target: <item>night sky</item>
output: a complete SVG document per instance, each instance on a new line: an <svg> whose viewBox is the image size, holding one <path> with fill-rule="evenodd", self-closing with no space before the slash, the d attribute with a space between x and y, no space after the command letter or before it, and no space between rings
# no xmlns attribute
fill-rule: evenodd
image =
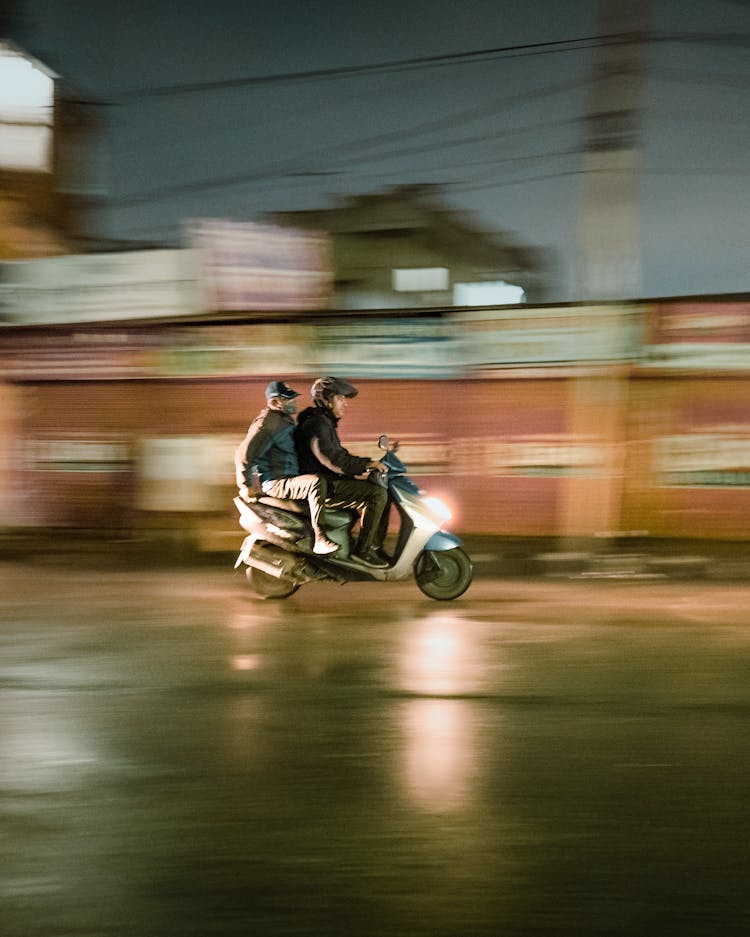
<svg viewBox="0 0 750 937"><path fill-rule="evenodd" d="M65 78L83 99L92 101L106 128L108 176L97 221L104 236L168 244L180 243L183 220L203 216L256 220L265 212L334 206L338 197L409 183L436 183L447 206L470 212L484 229L510 232L524 244L551 249L558 263L554 300L574 299L568 278L577 212L582 189L581 162L592 54L586 43L540 46L598 35L597 2L470 0L463 4L421 0L362 2L279 0L266 4L228 0L211 3L132 0L124 5L86 0L21 0L14 39ZM642 296L747 291L750 277L750 0L652 0L650 28L654 37L669 35L672 41L650 41L642 118ZM437 61L351 71L416 58L450 56ZM535 45L485 56L463 54ZM690 40L674 41L676 34L691 34Z"/></svg>

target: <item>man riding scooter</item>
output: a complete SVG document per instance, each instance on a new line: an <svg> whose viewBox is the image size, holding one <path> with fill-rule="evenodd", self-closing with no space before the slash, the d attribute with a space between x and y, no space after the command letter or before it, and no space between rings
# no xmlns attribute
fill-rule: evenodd
<svg viewBox="0 0 750 937"><path fill-rule="evenodd" d="M366 566L383 569L388 566L388 559L381 553L384 514L388 499L387 490L381 485L355 477L387 471L383 463L349 453L342 445L336 429L350 400L357 396L358 390L346 381L330 376L317 379L310 388L313 405L300 412L294 437L301 472L321 475L327 482L326 508L355 508L360 514L360 533L352 558Z"/></svg>

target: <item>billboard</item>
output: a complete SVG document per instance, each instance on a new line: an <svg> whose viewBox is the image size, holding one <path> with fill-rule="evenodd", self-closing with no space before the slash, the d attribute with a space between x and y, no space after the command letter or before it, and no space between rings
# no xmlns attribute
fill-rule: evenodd
<svg viewBox="0 0 750 937"><path fill-rule="evenodd" d="M454 320L459 331L456 353L464 366L482 371L524 367L571 366L623 363L637 359L640 352L642 337L642 313L638 306L578 306L534 309L521 307L477 310L457 313Z"/></svg>
<svg viewBox="0 0 750 937"><path fill-rule="evenodd" d="M654 304L649 315L649 333L643 356L643 365L647 367L698 368L717 370L750 369L750 302L744 301L701 301Z"/></svg>
<svg viewBox="0 0 750 937"><path fill-rule="evenodd" d="M208 311L298 311L322 309L330 305L333 281L328 239L324 233L265 224L235 222L219 219L201 219L189 223L187 233L190 246L197 249L204 308Z"/></svg>
<svg viewBox="0 0 750 937"><path fill-rule="evenodd" d="M181 316L199 311L200 294L193 251L164 249L114 253L69 255L39 259L7 262L0 265L0 301L3 318L8 325L47 325L135 320Z"/></svg>

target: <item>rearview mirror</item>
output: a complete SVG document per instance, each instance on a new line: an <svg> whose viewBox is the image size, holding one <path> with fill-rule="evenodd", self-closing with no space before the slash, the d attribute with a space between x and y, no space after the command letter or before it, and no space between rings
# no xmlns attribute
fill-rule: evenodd
<svg viewBox="0 0 750 937"><path fill-rule="evenodd" d="M399 447L399 442L398 440L392 443L389 440L388 435L382 434L384 435L379 436L378 443L379 448L387 451L396 452Z"/></svg>

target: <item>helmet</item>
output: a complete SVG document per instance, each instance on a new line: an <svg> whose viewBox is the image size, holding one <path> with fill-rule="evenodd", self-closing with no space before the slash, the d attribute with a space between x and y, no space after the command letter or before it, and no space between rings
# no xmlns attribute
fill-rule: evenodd
<svg viewBox="0 0 750 937"><path fill-rule="evenodd" d="M356 388L344 380L329 376L328 377L318 378L313 384L311 390L311 396L314 403L321 406L329 406L334 395L339 395L351 398L357 396L358 392Z"/></svg>

